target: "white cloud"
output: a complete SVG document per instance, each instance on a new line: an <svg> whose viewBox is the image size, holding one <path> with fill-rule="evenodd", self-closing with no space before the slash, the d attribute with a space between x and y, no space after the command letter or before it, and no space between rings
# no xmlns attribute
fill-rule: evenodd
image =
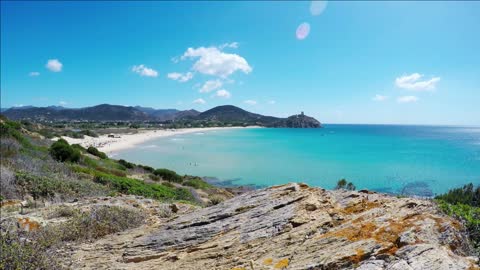
<svg viewBox="0 0 480 270"><path fill-rule="evenodd" d="M276 101L274 100L269 100L271 101L266 102L271 105L276 104Z"/></svg>
<svg viewBox="0 0 480 270"><path fill-rule="evenodd" d="M224 89L219 90L217 91L215 96L225 98L229 98L231 97L231 93Z"/></svg>
<svg viewBox="0 0 480 270"><path fill-rule="evenodd" d="M376 94L378 95L376 95L371 99L374 101L380 101L378 102L384 101L388 99L388 96L382 95Z"/></svg>
<svg viewBox="0 0 480 270"><path fill-rule="evenodd" d="M149 68L142 64L140 65L134 65L132 68L132 72L134 72L140 74L140 76L152 77L156 77L158 76L158 72L156 70Z"/></svg>
<svg viewBox="0 0 480 270"><path fill-rule="evenodd" d="M414 96L402 96L398 98L397 97L397 102L400 103L409 103L416 102L420 99L418 97Z"/></svg>
<svg viewBox="0 0 480 270"><path fill-rule="evenodd" d="M434 77L428 80L425 80L421 81L420 79L424 77L424 75L417 73L413 73L413 74L401 76L401 77L396 78L395 82L396 86L400 88L409 90L426 91L431 91L435 90L436 86L436 84L440 81L440 77Z"/></svg>
<svg viewBox="0 0 480 270"><path fill-rule="evenodd" d="M247 74L253 70L246 60L246 59L236 54L233 54L222 52L220 48L214 47L200 47L198 48L188 48L186 52L181 56L181 60L192 59L199 59L193 64L192 69L203 74L221 77L222 78L226 78L233 73L237 71L241 71Z"/></svg>
<svg viewBox="0 0 480 270"><path fill-rule="evenodd" d="M233 42L229 43L225 43L219 46L219 49L228 48L235 48L235 49L239 47L239 46L238 42Z"/></svg>
<svg viewBox="0 0 480 270"><path fill-rule="evenodd" d="M204 99L200 98L199 98L195 100L194 99L193 103L198 104L205 104L206 102Z"/></svg>
<svg viewBox="0 0 480 270"><path fill-rule="evenodd" d="M60 100L59 105L64 106L68 104L69 103L65 101L61 101Z"/></svg>
<svg viewBox="0 0 480 270"><path fill-rule="evenodd" d="M54 72L60 72L62 70L63 64L57 59L49 59L45 67L51 71Z"/></svg>
<svg viewBox="0 0 480 270"><path fill-rule="evenodd" d="M13 107L23 107L26 105L22 104L14 104Z"/></svg>
<svg viewBox="0 0 480 270"><path fill-rule="evenodd" d="M171 73L169 73L168 72L167 77L173 80L178 80L180 82L186 82L192 79L193 78L193 74L192 72L188 72L184 74L175 72Z"/></svg>
<svg viewBox="0 0 480 270"><path fill-rule="evenodd" d="M29 76L34 77L38 76L41 74L38 72L31 72L30 71Z"/></svg>
<svg viewBox="0 0 480 270"><path fill-rule="evenodd" d="M253 100L246 100L243 102L249 105L256 105L257 103L257 101Z"/></svg>
<svg viewBox="0 0 480 270"><path fill-rule="evenodd" d="M219 88L222 87L223 83L222 81L218 80L208 80L210 81L206 81L200 89L199 92L203 93L207 93Z"/></svg>

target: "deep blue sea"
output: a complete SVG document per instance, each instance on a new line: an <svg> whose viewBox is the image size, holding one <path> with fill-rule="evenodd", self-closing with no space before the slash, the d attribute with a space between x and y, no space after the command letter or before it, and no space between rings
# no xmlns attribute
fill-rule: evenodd
<svg viewBox="0 0 480 270"><path fill-rule="evenodd" d="M403 126L387 125L338 125L330 124L321 129L279 129L261 128L233 129L180 135L152 140L136 147L116 153L114 157L159 168L168 168L184 174L210 177L227 184L267 186L296 181L330 189L334 187L338 180L344 178L354 183L358 189L369 189L389 193L402 193L411 195L432 196L467 183L480 184L480 127Z"/></svg>

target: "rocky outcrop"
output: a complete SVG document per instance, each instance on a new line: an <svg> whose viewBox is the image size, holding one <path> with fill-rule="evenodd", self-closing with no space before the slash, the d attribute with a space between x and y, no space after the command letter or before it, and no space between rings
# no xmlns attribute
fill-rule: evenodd
<svg viewBox="0 0 480 270"><path fill-rule="evenodd" d="M214 206L179 215L168 220L110 236L93 243L83 244L73 249L73 268L106 269L316 269L477 269L477 258L470 257L469 247L463 233L463 226L455 220L440 213L431 201L408 198L398 198L366 191L330 191L301 184L289 184L249 192Z"/></svg>

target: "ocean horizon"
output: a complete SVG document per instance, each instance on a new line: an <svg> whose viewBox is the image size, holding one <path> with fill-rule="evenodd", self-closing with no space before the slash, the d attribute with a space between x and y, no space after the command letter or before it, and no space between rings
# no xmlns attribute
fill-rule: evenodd
<svg viewBox="0 0 480 270"><path fill-rule="evenodd" d="M303 182L313 186L333 189L338 180L343 178L354 183L358 189L368 189L386 193L411 195L429 197L445 192L449 189L469 183L480 184L480 127L470 126L398 125L368 124L326 124L320 129L253 128L245 129L231 129L192 133L157 139L147 141L132 148L117 152L114 157L152 166L158 168L170 168L179 173L200 176L221 185L248 185L260 187L282 184L290 182Z"/></svg>

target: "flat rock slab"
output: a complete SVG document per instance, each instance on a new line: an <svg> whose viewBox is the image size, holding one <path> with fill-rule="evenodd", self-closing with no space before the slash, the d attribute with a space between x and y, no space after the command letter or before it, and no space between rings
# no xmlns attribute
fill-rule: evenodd
<svg viewBox="0 0 480 270"><path fill-rule="evenodd" d="M463 226L453 219L440 213L432 202L426 200L394 197L371 192L331 191L295 183L248 192L217 205L187 213L165 223L139 228L116 235L109 236L92 244L84 244L74 256L76 263L73 268L106 269L256 269L458 269L475 269L476 258L471 257L465 236L462 234Z"/></svg>

